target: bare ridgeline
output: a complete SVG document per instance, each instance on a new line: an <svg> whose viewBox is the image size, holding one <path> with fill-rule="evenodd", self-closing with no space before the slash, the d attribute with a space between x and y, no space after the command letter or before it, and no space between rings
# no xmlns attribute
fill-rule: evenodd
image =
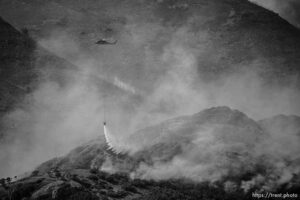
<svg viewBox="0 0 300 200"><path fill-rule="evenodd" d="M0 200L91 200L102 199L146 200L277 199L299 199L300 183L300 56L299 4L296 0L283 1L243 0L129 0L111 1L105 0L65 1L53 0L46 1L30 0L1 0L0 5L0 175Z"/></svg>

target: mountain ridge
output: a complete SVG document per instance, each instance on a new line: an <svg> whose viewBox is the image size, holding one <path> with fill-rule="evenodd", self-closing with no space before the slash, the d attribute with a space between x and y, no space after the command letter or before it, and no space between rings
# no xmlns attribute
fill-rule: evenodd
<svg viewBox="0 0 300 200"><path fill-rule="evenodd" d="M132 147L134 151L129 151L128 161L136 165L136 161L141 160L145 160L142 162L153 163L151 156L152 152L156 160L172 160L174 157L174 151L180 154L185 147L191 145L207 145L204 143L197 143L197 137L200 136L205 138L213 136L217 138L218 143L229 144L228 149L225 146L224 149L230 151L240 147L234 145L239 143L249 145L245 151L248 151L256 146L259 141L269 137L268 133L263 132L264 128L260 125L254 124L252 120L246 120L243 127L240 120L237 126L232 126L232 121L229 120L227 124L226 123L220 126L216 121L211 122L212 117L207 119L208 123L211 127L207 127L207 123L196 124L200 121L187 119L188 118L199 117L199 113L195 113L197 114L186 117L175 118L161 123L156 126L149 127L138 131L131 135L129 141L132 141L131 145L139 145L144 142L138 141L141 137L149 143L142 147L144 148L138 148ZM101 163L105 162L105 156L112 155L118 159L118 155L105 150L108 148L105 142L104 136L103 136L84 147L84 146L79 147L70 152L66 157L68 159L60 159L60 165L63 169L64 161L68 167L69 158L72 167L73 159L74 157L74 163L81 163L80 159L84 159L88 156L87 163L83 166L88 167L92 166L101 169ZM247 116L239 111L231 109L227 107L215 107L199 112L207 116L213 114L216 119L220 116L216 113L222 113L221 118L224 118L224 110L228 117L236 114L240 116ZM165 129L168 133L162 136L158 136L155 138L151 137L147 139L147 133L149 136L149 129L156 131L161 130L160 125L165 125ZM174 128L173 123L174 119L178 122L178 119L181 119L181 126ZM192 123L196 123L193 128L183 128L186 126L191 126ZM170 152L161 153L159 149L162 151L170 151ZM204 135L199 135L199 131L204 133ZM138 142L132 142L134 137ZM99 166L92 164L98 162ZM91 152L91 158L87 155ZM209 130L209 135L205 134ZM125 138L124 143L128 142ZM170 129L168 130L168 125L170 125ZM232 141L233 146L230 147ZM44 172L48 170L40 170ZM125 154L125 161L127 152ZM94 161L93 158L97 158Z"/></svg>
<svg viewBox="0 0 300 200"><path fill-rule="evenodd" d="M178 184L182 187L187 184L197 184L193 187L203 186L208 181L210 187L218 188L219 193L224 190L227 196L238 191L244 200L246 197L258 188L263 187L265 191L296 191L299 186L298 182L300 177L296 170L299 165L297 159L284 156L285 161L279 161L285 163L282 168L271 163L281 158L276 155L271 155L268 151L260 152L260 145L269 140L272 133L264 133L265 127L253 130L248 128L240 130L241 121L245 122L246 127L252 127L252 120L238 110L233 110L228 107L213 107L189 116L175 118L175 121L192 118L192 122L199 123L199 115L210 116L207 123L200 120L200 126L204 124L216 124L208 134L201 134L208 127L197 128L199 139L190 133L181 135L180 128L173 129L172 119L161 123L165 126L171 124L169 136L154 144L134 152L121 154L117 154L109 150L103 136L97 139L78 147L71 151L65 156L52 159L40 165L28 176L15 182L20 188L34 184L28 195L40 199L53 195L54 187L59 188L57 194L71 196L67 192L68 188L77 193L83 189L90 195L111 199L119 198L126 199L142 198L147 196L153 186L157 187L162 184L172 188L169 184ZM283 182L284 175L281 170L291 170L294 174ZM237 119L238 123L232 123L233 116L242 116L242 121ZM260 136L256 139L244 139L245 135L244 131L252 137ZM125 182L132 186L125 191L123 187ZM120 197L111 194L111 190L119 192ZM260 176L263 182L252 183ZM228 116L230 120L225 120L224 114ZM242 139L236 136L243 133ZM218 119L221 119L222 124L221 128ZM100 183L108 186L96 186ZM289 181L290 187L284 184ZM141 130L135 133L141 135ZM226 134L229 138L221 137ZM150 129L156 128L153 125ZM263 126L257 123L259 127ZM179 165L179 169L175 166ZM142 186L144 184L149 186Z"/></svg>

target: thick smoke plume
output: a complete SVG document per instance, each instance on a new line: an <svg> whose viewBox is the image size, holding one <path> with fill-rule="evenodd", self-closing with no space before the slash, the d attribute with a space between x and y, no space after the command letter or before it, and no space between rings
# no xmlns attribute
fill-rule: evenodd
<svg viewBox="0 0 300 200"><path fill-rule="evenodd" d="M4 144L0 146L0 176L14 175L23 173L54 156L59 156L82 143L103 134L102 120L106 120L112 134L120 139L125 138L137 130L176 116L192 114L212 106L226 105L243 112L257 120L279 114L300 114L299 102L300 94L297 87L292 84L280 87L272 85L266 85L259 72L260 65L269 65L261 61L260 52L255 52L253 61L235 69L242 68L209 81L203 78L206 74L199 74L198 68L205 64L197 59L206 55L210 40L209 33L202 29L195 31L191 28L192 23L185 23L179 26L167 26L158 20L148 20L139 16L130 15L125 11L121 9L124 16L128 15L127 23L119 27L115 36L118 40L117 45L107 46L95 46L93 41L84 44L69 32L55 31L48 37L40 40L39 44L54 53L66 59L77 67L68 70L65 80L66 84L62 85L53 80L46 80L39 84L36 90L25 99L21 107L14 110L5 117L7 124L13 126L6 129L8 136ZM206 131L201 133L201 137L195 137L196 141L195 146L186 146L183 154L178 155L168 163L155 163L154 166L141 165L139 170L145 177L158 178L188 177L199 181L204 180L216 180L228 173L227 169L255 168L254 164L249 166L249 160L258 158L263 153L255 152L247 157L241 159L237 166L223 167L231 164L226 161L221 162L224 166L216 166L224 156L217 154L217 156L209 155L219 151L222 145L236 146L236 143L220 144L209 134L215 129L209 126ZM296 167L287 172L287 166L281 162L284 156L280 156L282 147L278 144L278 156L270 156L270 164L275 158L277 174L283 173L279 178L283 183L291 179L291 173L298 172ZM246 189L251 184L265 179L259 176L242 184ZM135 150L144 148L137 143L127 147ZM200 17L191 16L188 22L195 20L206 21ZM272 154L272 149L262 150L266 154ZM203 161L201 156L210 158L209 162ZM291 151L298 153L293 144ZM270 138L270 143L278 139Z"/></svg>
<svg viewBox="0 0 300 200"><path fill-rule="evenodd" d="M151 164L143 162L131 174L133 178L156 179L154 180L177 179L186 178L197 182L208 181L212 183L217 182L224 182L224 187L231 191L240 188L246 192L250 190L265 191L274 191L283 186L290 187L299 184L299 175L300 171L299 162L299 143L299 117L297 127L286 127L281 129L279 134L278 128L275 132L271 127L284 127L280 124L281 120L271 123L266 132L261 132L261 130L253 127L241 127L238 129L228 125L214 124L200 125L200 127L191 137L189 133L185 132L185 137L189 142L180 141L182 139L174 134L167 139L170 147L167 146L165 150L161 150L160 154L164 156L159 156L153 158L154 162ZM181 151L174 151L176 145L180 146ZM172 159L165 160L164 155ZM243 125L249 126L249 122ZM173 151L172 156L168 155ZM173 144L174 140L178 141Z"/></svg>

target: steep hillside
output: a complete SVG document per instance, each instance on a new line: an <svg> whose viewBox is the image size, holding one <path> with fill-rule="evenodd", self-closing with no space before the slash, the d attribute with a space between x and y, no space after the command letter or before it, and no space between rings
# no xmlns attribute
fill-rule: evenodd
<svg viewBox="0 0 300 200"><path fill-rule="evenodd" d="M167 197L173 199L219 199L218 195L226 196L230 199L252 199L251 192L256 191L271 191L295 193L299 187L299 161L278 155L282 148L278 149L272 156L268 150L261 151L260 146L274 137L272 132L264 132L266 125L261 126L256 122L237 110L232 110L226 106L207 109L193 115L168 120L158 125L141 130L133 134L129 140L133 148L133 152L128 151L121 154L116 154L108 148L103 137L92 141L73 150L65 156L47 161L36 168L30 176L11 183L4 181L6 188L15 188L14 195L30 197L36 199L48 199L54 196L65 199L75 199L75 194L85 196L91 199L95 199L99 197L106 199L163 199ZM293 119L286 117L284 124L286 129L293 126ZM138 150L133 147L134 144L138 144L142 137L147 142ZM282 162L283 168L273 165L273 161ZM147 137L154 133L158 133L157 137ZM0 194L5 197L5 187ZM291 177L286 173L294 173ZM278 121L278 116L273 118Z"/></svg>
<svg viewBox="0 0 300 200"><path fill-rule="evenodd" d="M153 127L149 127L145 129L143 129L132 135L130 137L129 141L135 141L135 145L139 145L139 143L142 147L149 146L161 142L165 142L164 138L168 141L170 136L175 137L179 137L173 140L180 142L180 137L192 139L196 135L201 133L201 131L206 133L211 132L217 136L215 137L221 137L225 140L226 135L223 135L223 133L227 128L228 132L231 128L236 129L229 132L235 132L231 134L228 139L244 140L243 142L255 143L255 140L263 136L264 135L259 125L253 120L248 117L243 113L239 111L231 109L227 107L217 107L215 108L207 109L191 116L185 116L169 120ZM249 140L248 136L253 139ZM219 132L219 128L221 131Z"/></svg>
<svg viewBox="0 0 300 200"><path fill-rule="evenodd" d="M282 170L289 170L284 173L295 173L283 182L293 179L297 180L299 163L299 153L297 147L299 144L299 135L294 138L286 137L286 141L295 140L290 144L290 148L282 148L286 144L284 140L273 141L278 139L276 135L267 131L256 122L237 110L232 110L227 107L217 107L208 109L194 115L181 117L166 121L158 125L141 130L135 133L127 140L122 141L120 145L115 147L117 149L126 147L121 154L116 154L108 149L103 138L99 139L75 149L65 156L48 161L38 167L39 174L43 174L54 168L58 168L64 171L75 169L89 169L93 168L112 173L119 172L130 173L132 177L140 178L153 179L187 178L196 181L238 180L238 184L247 184L258 175L263 177L270 182L260 182L267 187L272 187L277 188L281 186L283 177ZM277 166L271 166L274 161L283 163ZM270 178L271 174L277 176L277 178ZM275 185L270 186L271 183Z"/></svg>
<svg viewBox="0 0 300 200"><path fill-rule="evenodd" d="M117 146L115 148L123 148L124 155L118 155L108 150L103 137L91 143L77 148L72 151L65 157L47 162L38 168L39 171L46 171L54 167L60 167L64 169L73 168L87 168L94 167L101 168L102 164L106 161L107 157L113 158L113 162L116 161L116 170L129 171L134 169L139 162L145 162L152 165L153 163L158 161L167 162L171 161L175 157L186 153L189 154L189 151L201 150L197 148L208 148L207 152L218 154L221 156L235 154L250 153L256 145L259 140L263 139L266 135L257 123L242 113L236 110L232 110L227 107L217 107L208 109L194 115L190 116L181 117L169 120L155 126L143 129L133 134L127 139ZM219 146L219 150L213 148ZM121 160L123 164L119 165Z"/></svg>

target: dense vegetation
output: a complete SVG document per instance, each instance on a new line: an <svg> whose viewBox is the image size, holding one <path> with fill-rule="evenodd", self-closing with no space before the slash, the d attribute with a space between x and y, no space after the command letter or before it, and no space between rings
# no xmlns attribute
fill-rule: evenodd
<svg viewBox="0 0 300 200"><path fill-rule="evenodd" d="M147 200L231 200L252 199L252 191L245 192L241 189L237 188L228 191L222 182L209 183L209 182L196 183L188 180L166 180L160 181L136 179L130 179L128 175L123 173L119 173L111 174L97 170L81 171L79 172L72 172L71 174L64 172L57 173L53 175L45 175L41 176L34 173L29 177L13 182L3 179L1 180L0 195L0 200L19 200L23 199L48 200L54 199L69 200L94 200L99 199L103 200L118 199ZM287 191L285 187L283 191L279 190L275 192L294 193L300 188L291 188Z"/></svg>

